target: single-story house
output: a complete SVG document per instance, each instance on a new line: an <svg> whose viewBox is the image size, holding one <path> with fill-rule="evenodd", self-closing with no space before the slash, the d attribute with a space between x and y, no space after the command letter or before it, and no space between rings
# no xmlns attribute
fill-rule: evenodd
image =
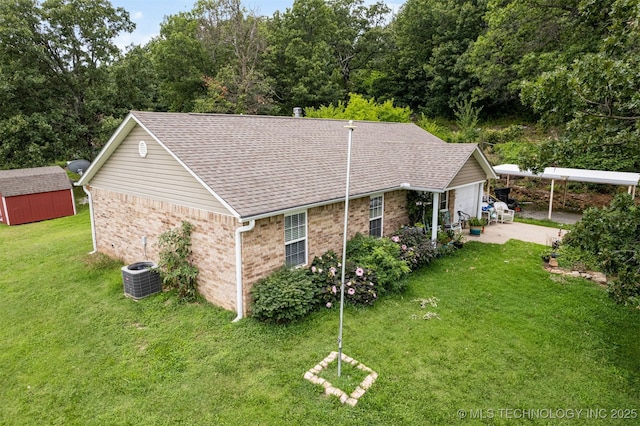
<svg viewBox="0 0 640 426"><path fill-rule="evenodd" d="M251 285L283 265L306 265L329 249L341 253L349 131L346 121L286 117L178 113L130 112L78 183L89 193L94 249L129 262L140 261L146 252L152 260L158 254L153 244L161 233L178 226L184 219L196 226L192 235L193 260L200 270L199 289L206 299L224 308L237 310L239 319L245 314ZM432 225L434 238L440 209L448 209L455 215L458 210L480 215L484 181L496 177L490 164L475 144L448 144L413 124L401 123L357 122L352 133L349 238L357 232L385 237L408 223L407 191L423 191L433 203ZM147 252L141 241L149 241Z"/></svg>
<svg viewBox="0 0 640 426"><path fill-rule="evenodd" d="M6 170L0 170L0 222L10 225L15 225L74 215L76 211L72 185L66 173L61 167L56 166Z"/></svg>

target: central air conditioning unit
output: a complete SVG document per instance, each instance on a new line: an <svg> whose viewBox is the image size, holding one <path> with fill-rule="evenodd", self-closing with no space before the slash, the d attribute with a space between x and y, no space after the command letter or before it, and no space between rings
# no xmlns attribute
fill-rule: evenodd
<svg viewBox="0 0 640 426"><path fill-rule="evenodd" d="M159 274L154 268L158 266L153 262L146 261L130 264L121 268L125 295L137 300L162 291L161 279Z"/></svg>

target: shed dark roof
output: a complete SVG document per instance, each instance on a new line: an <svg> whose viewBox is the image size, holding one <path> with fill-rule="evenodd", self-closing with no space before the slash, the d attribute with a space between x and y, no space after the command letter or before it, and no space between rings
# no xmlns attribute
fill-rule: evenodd
<svg viewBox="0 0 640 426"><path fill-rule="evenodd" d="M132 112L130 117L148 131L159 143L163 145L213 192L226 202L241 217L245 218L344 198L348 132L345 120L236 115L139 112ZM402 183L409 183L414 187L443 191L478 147L474 144L449 144L411 123L355 122L353 135L351 195L366 194L399 188ZM87 183L110 155L108 145L81 180L81 184ZM108 144L119 143L117 133ZM126 127L126 120L120 131Z"/></svg>
<svg viewBox="0 0 640 426"><path fill-rule="evenodd" d="M0 194L5 197L15 196L39 193L63 190L67 190L71 188L71 184L65 171L60 166L43 167L7 170L0 170Z"/></svg>

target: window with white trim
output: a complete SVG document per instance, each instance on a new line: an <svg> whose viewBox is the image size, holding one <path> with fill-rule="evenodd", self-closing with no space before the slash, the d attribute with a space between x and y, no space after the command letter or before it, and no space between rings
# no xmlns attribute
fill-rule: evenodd
<svg viewBox="0 0 640 426"><path fill-rule="evenodd" d="M440 210L447 209L448 209L449 201L449 191L445 191L445 192L440 194Z"/></svg>
<svg viewBox="0 0 640 426"><path fill-rule="evenodd" d="M307 263L307 252L306 211L285 216L285 224L284 228L285 236L285 264L290 267L304 265Z"/></svg>
<svg viewBox="0 0 640 426"><path fill-rule="evenodd" d="M369 235L376 237L382 237L383 221L383 196L372 196L370 199L370 204Z"/></svg>

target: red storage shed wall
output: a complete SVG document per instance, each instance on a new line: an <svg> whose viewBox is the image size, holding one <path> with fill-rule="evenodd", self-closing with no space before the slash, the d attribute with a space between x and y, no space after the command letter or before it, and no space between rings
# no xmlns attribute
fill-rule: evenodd
<svg viewBox="0 0 640 426"><path fill-rule="evenodd" d="M15 225L74 215L73 202L70 190L56 191L16 196L5 198L7 216L11 225Z"/></svg>
<svg viewBox="0 0 640 426"><path fill-rule="evenodd" d="M0 170L0 222L10 225L15 225L74 215L75 211L75 204L71 184L65 171L61 167L53 166L26 169Z"/></svg>

